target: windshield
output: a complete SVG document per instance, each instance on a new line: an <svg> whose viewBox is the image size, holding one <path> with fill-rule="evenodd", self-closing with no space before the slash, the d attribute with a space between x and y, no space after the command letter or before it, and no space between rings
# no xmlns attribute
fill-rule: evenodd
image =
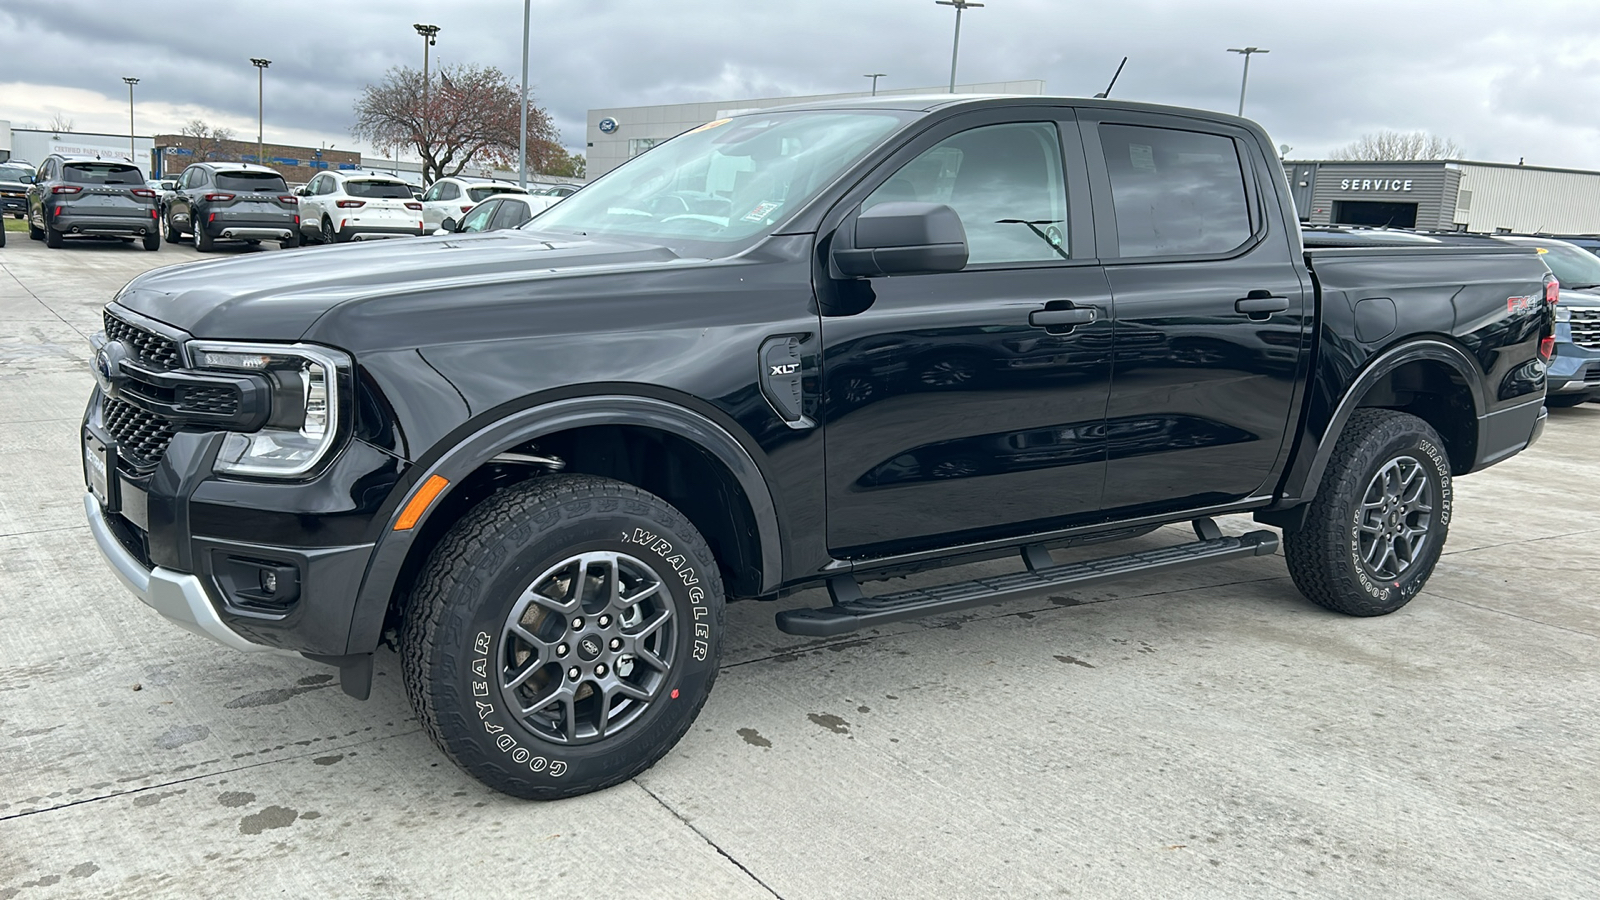
<svg viewBox="0 0 1600 900"><path fill-rule="evenodd" d="M240 191L246 192L251 191L287 192L287 185L280 175L270 172L218 172L216 176L216 187L221 190Z"/></svg>
<svg viewBox="0 0 1600 900"><path fill-rule="evenodd" d="M410 189L404 183L368 180L364 181L351 180L346 182L345 191L348 196L375 199L401 199L410 200L414 199Z"/></svg>
<svg viewBox="0 0 1600 900"><path fill-rule="evenodd" d="M67 163L64 168L64 180L70 183L98 185L143 185L145 181L138 167L127 164L103 163Z"/></svg>
<svg viewBox="0 0 1600 900"><path fill-rule="evenodd" d="M890 111L812 111L747 115L708 123L659 145L545 211L529 227L543 231L733 242L760 234L816 194L912 114Z"/></svg>
<svg viewBox="0 0 1600 900"><path fill-rule="evenodd" d="M1571 245L1552 243L1538 245L1542 258L1563 287L1576 290L1600 286L1600 257Z"/></svg>
<svg viewBox="0 0 1600 900"><path fill-rule="evenodd" d="M0 165L0 181L11 182L19 182L23 176L30 176L34 173L32 169L18 166Z"/></svg>
<svg viewBox="0 0 1600 900"><path fill-rule="evenodd" d="M468 189L468 194L472 201L476 203L496 194L509 193L525 193L521 188L501 185L473 187Z"/></svg>

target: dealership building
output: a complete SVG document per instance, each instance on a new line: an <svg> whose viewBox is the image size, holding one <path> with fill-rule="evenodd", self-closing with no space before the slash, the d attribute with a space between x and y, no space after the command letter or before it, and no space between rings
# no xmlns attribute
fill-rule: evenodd
<svg viewBox="0 0 1600 900"><path fill-rule="evenodd" d="M1284 166L1301 220L1309 223L1399 227L1481 233L1520 233L1583 234L1600 233L1600 172L1526 165L1455 160L1431 161L1285 161Z"/></svg>
<svg viewBox="0 0 1600 900"><path fill-rule="evenodd" d="M587 177L592 180L661 142L699 125L739 113L785 105L868 97L871 92L862 92L730 100L666 105L593 109L588 112L585 156ZM957 94L1003 94L1040 95L1044 93L1044 83L1041 79L956 85ZM877 96L949 94L948 85L933 87L877 91Z"/></svg>

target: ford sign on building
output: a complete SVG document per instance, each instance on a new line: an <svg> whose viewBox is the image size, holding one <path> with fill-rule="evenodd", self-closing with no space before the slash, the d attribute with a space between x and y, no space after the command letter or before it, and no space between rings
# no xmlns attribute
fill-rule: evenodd
<svg viewBox="0 0 1600 900"><path fill-rule="evenodd" d="M1286 161L1284 165L1301 220L1313 224L1335 224L1495 233L1547 233L1570 234L1600 233L1600 172L1500 163L1461 161Z"/></svg>

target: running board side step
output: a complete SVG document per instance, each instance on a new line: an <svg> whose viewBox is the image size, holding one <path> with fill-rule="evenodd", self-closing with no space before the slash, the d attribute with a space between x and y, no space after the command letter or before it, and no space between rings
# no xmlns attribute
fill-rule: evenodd
<svg viewBox="0 0 1600 900"><path fill-rule="evenodd" d="M1256 531L1236 537L1223 537L1212 521L1205 519L1195 522L1195 531L1203 539L1186 544L1079 562L1051 565L1044 547L1024 547L1022 553L1028 571L904 591L872 597L864 596L853 574L836 576L827 581L833 605L825 608L785 610L776 614L777 628L788 634L827 638L873 626L1073 588L1089 586L1152 573L1173 571L1244 557L1274 555L1279 544L1276 532Z"/></svg>

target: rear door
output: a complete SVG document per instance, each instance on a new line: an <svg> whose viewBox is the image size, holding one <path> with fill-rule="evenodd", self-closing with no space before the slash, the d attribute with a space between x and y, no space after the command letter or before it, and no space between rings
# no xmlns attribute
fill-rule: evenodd
<svg viewBox="0 0 1600 900"><path fill-rule="evenodd" d="M1312 301L1300 279L1294 244L1275 215L1277 200L1267 175L1269 164L1250 131L1201 120L1121 111L1080 110L1094 193L1096 230L1115 307L1116 352L1107 415L1106 508L1155 512L1225 503L1272 490L1268 481L1284 449Z"/></svg>
<svg viewBox="0 0 1600 900"><path fill-rule="evenodd" d="M913 139L835 208L843 219L883 201L922 201L948 204L961 216L969 244L969 263L962 272L844 281L838 289L859 292L871 302L859 312L822 318L828 547L839 558L909 550L950 541L1029 532L1094 515L1100 503L1105 466L1102 427L1110 374L1109 291L1095 255L1081 142L1070 109L1033 106L984 110L948 119ZM1072 326L1032 325L1036 312L1065 307L1083 307L1083 323Z"/></svg>

